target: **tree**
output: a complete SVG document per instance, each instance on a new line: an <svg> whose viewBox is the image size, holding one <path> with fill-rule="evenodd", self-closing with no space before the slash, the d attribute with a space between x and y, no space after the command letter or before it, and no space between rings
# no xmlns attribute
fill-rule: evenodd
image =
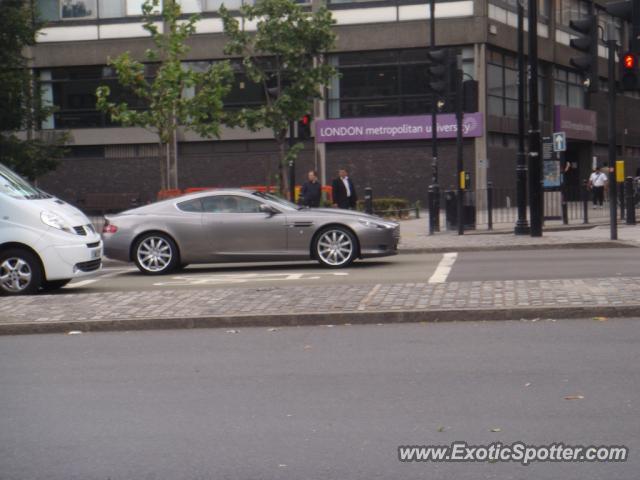
<svg viewBox="0 0 640 480"><path fill-rule="evenodd" d="M156 23L160 0L147 0L142 7L144 18L144 28L150 35L156 48L146 50L145 55L147 62L158 67L153 79L145 79L145 64L132 58L128 51L113 59L109 59L109 65L115 68L119 83L143 101L146 107L138 111L126 103L109 101L110 89L106 86L100 86L96 92L98 109L107 112L113 120L125 126L140 126L158 134L160 167L162 188L174 189L178 187L177 131L180 126L193 131L204 137L219 136L220 126L224 117L223 98L230 91L233 74L228 61L213 63L202 73L186 67L182 62L189 50L186 40L195 32L199 15L192 15L185 21L181 20L181 9L177 0L164 0L160 14L164 23L161 32ZM183 95L187 89L195 93L191 96Z"/></svg>
<svg viewBox="0 0 640 480"><path fill-rule="evenodd" d="M308 12L292 0L257 0L255 4L244 4L240 9L240 15L245 21L241 24L223 5L219 12L223 20L224 30L229 39L224 51L228 55L242 57L242 68L249 79L263 87L265 103L255 108L244 108L237 112L237 122L254 131L264 128L271 129L279 148L280 155L278 174L281 194L294 186L288 186L286 177L283 173L285 165L296 158L303 145L298 142L287 151L286 147L287 133L292 124L311 112L313 100L322 98L322 89L336 73L335 68L323 62L323 54L334 47L336 37L331 27L334 23L330 11L323 7L314 12ZM243 25L257 20L257 31L246 32ZM269 168L268 181L271 182L271 168Z"/></svg>
<svg viewBox="0 0 640 480"><path fill-rule="evenodd" d="M32 181L41 175L56 168L59 160L64 154L63 146L66 140L66 135L61 133L45 135L40 130L41 122L51 114L53 109L44 105L37 81L29 66L28 49L36 43L36 35L41 26L31 2L20 0L0 0L0 72L0 151L0 161Z"/></svg>

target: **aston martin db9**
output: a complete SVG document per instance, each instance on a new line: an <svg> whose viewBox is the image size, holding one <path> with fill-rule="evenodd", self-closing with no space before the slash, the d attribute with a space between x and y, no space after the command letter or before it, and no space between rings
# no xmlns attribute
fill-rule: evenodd
<svg viewBox="0 0 640 480"><path fill-rule="evenodd" d="M400 234L398 223L351 210L304 208L272 195L254 191L225 189L200 192L166 200L106 217L103 229L104 251L108 258L135 263L139 270L146 274L165 274L193 263L317 260L321 265L332 268L346 267L358 258L382 257L396 254Z"/></svg>

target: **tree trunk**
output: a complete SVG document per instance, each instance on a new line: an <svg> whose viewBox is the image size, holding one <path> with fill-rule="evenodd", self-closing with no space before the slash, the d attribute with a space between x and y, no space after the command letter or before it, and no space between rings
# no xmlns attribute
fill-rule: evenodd
<svg viewBox="0 0 640 480"><path fill-rule="evenodd" d="M172 132L168 146L167 159L168 157L168 189L179 189L178 176L178 158L177 123L175 113L174 113L171 120L172 124Z"/></svg>
<svg viewBox="0 0 640 480"><path fill-rule="evenodd" d="M279 149L280 155L278 160L279 190L279 194L286 197L288 189L288 179L284 169L286 156L287 155L285 138L278 140L279 145Z"/></svg>
<svg viewBox="0 0 640 480"><path fill-rule="evenodd" d="M160 175L160 189L164 190L168 189L167 174L167 163L168 163L166 151L167 151L165 144L159 141L158 146L158 155Z"/></svg>

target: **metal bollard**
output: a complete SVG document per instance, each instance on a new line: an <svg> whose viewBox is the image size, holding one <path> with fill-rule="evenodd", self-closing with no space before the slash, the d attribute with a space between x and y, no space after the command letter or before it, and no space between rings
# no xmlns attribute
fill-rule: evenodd
<svg viewBox="0 0 640 480"><path fill-rule="evenodd" d="M620 212L620 220L624 220L626 218L625 214L626 200L626 180L623 182L618 182L618 192Z"/></svg>
<svg viewBox="0 0 640 480"><path fill-rule="evenodd" d="M364 190L364 205L365 213L369 214L373 214L373 199L372 188L367 186Z"/></svg>
<svg viewBox="0 0 640 480"><path fill-rule="evenodd" d="M487 182L487 204L488 226L488 230L493 230L493 186L492 182Z"/></svg>
<svg viewBox="0 0 640 480"><path fill-rule="evenodd" d="M583 206L583 224L587 224L589 223L588 218L588 208L589 198L588 181L584 179L583 184L582 194Z"/></svg>
<svg viewBox="0 0 640 480"><path fill-rule="evenodd" d="M420 201L416 201L415 204L415 211L416 219L419 219L420 217Z"/></svg>
<svg viewBox="0 0 640 480"><path fill-rule="evenodd" d="M633 178L629 176L625 179L624 186L625 195L626 203L626 225L635 225L636 223L634 197Z"/></svg>
<svg viewBox="0 0 640 480"><path fill-rule="evenodd" d="M436 218L438 214L436 210L436 192L434 186L430 184L428 191L428 199L429 221L429 235L433 235L436 231L437 227L437 218Z"/></svg>

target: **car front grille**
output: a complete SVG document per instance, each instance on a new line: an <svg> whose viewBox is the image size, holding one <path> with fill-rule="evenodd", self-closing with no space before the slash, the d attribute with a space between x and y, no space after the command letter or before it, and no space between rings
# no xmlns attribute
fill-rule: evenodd
<svg viewBox="0 0 640 480"><path fill-rule="evenodd" d="M89 248L96 248L100 246L100 242L98 241L99 242L88 243L87 246Z"/></svg>
<svg viewBox="0 0 640 480"><path fill-rule="evenodd" d="M89 272L94 271L99 269L101 265L101 259L98 259L94 260L77 263L75 266L77 269L83 272Z"/></svg>
<svg viewBox="0 0 640 480"><path fill-rule="evenodd" d="M73 228L77 235L86 236L87 234L84 227L82 226L75 226Z"/></svg>

